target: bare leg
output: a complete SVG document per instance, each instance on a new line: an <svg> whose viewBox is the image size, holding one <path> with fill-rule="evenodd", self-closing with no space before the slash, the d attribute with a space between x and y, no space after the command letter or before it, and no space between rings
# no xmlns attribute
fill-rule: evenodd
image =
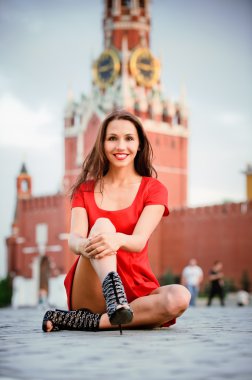
<svg viewBox="0 0 252 380"><path fill-rule="evenodd" d="M103 313L106 309L111 325L117 325L126 324L132 321L133 313L128 303L124 288L120 277L117 272L117 258L115 254L99 259L86 259L81 257L78 263L74 277L72 293L72 308L76 309L83 308L87 308L97 313ZM106 218L99 218L96 221L89 234L90 237L103 233L112 234L116 232L114 225Z"/></svg>
<svg viewBox="0 0 252 380"><path fill-rule="evenodd" d="M106 310L106 306L101 285L105 277L109 272L117 270L117 261L116 255L111 255L99 260L94 259L90 260L84 257L80 257L76 270L73 283L72 294L72 309L87 308L91 309L94 312L102 313ZM105 218L98 218L90 232L89 236L91 237L101 233L115 233L115 228L109 220Z"/></svg>
<svg viewBox="0 0 252 380"><path fill-rule="evenodd" d="M99 278L101 283L102 283L107 274L112 271L116 271L117 269L117 262L116 255L110 255L112 256L107 256L102 259L99 260L93 259L90 260L93 267ZM114 226L108 219L104 218L99 218L91 230L89 236L91 237L104 232L115 233L116 231L115 227Z"/></svg>
<svg viewBox="0 0 252 380"><path fill-rule="evenodd" d="M106 310L106 303L104 297L104 295L108 293L108 302L110 315L111 316L120 320L125 319L125 312L123 310L115 315L114 310L123 308L128 310L127 315L130 313L131 318L132 313L125 297L120 292L120 303L112 298L111 301L111 283L113 287L118 286L118 281L121 283L120 290L123 288L120 278L115 272L117 271L117 261L116 254L99 259L89 259L81 256L78 262L75 273L73 282L71 302L71 308L75 310L86 308L91 310L95 313L104 313ZM114 226L109 219L103 218L98 218L90 232L89 237L95 236L102 233L113 233L116 231ZM51 331L53 327L51 321L46 321L47 331ZM105 284L106 292L103 294L102 285L106 276ZM126 319L128 323L130 319L129 315ZM113 282L110 278L112 274ZM124 298L125 302L121 301ZM109 321L107 314L106 315Z"/></svg>
<svg viewBox="0 0 252 380"><path fill-rule="evenodd" d="M133 301L130 305L134 313L134 318L132 322L124 327L126 328L147 327L151 328L160 326L169 321L182 315L184 311L188 308L191 296L188 290L183 285L169 285L158 288L149 295L144 297L141 297ZM111 328L107 314L103 314L100 321L100 329L106 329Z"/></svg>
<svg viewBox="0 0 252 380"><path fill-rule="evenodd" d="M161 326L165 323L181 316L186 309L188 308L191 296L188 290L183 285L169 285L158 288L149 295L144 297L141 297L133 301L130 305L134 313L134 318L132 322L124 326L126 328L152 328ZM101 317L99 325L100 330L114 328L109 321L108 315L105 312ZM52 325L50 321L47 322L48 331L52 330Z"/></svg>

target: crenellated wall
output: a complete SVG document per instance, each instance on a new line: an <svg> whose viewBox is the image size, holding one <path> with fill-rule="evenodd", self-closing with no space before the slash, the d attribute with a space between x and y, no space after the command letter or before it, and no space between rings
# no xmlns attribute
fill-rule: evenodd
<svg viewBox="0 0 252 380"><path fill-rule="evenodd" d="M53 196L30 197L30 199L18 200L17 207L17 219L15 225L15 234L7 239L8 255L8 271L16 275L20 275L26 278L32 278L32 263L36 257L43 257L45 254L48 258L50 263L50 277L54 277L60 274L65 274L73 262L75 257L69 250L67 241L70 225L70 203L68 198L61 194L57 194ZM44 236L40 237L38 233L39 228L44 229Z"/></svg>
<svg viewBox="0 0 252 380"><path fill-rule="evenodd" d="M208 272L215 260L221 260L224 265L224 273L227 278L232 278L235 282L237 286L239 286L243 271L247 270L252 281L252 201L241 203L230 203L205 207L191 208L172 210L170 216L163 219L160 225L151 238L151 251L150 257L155 272L159 277L170 269L174 273L180 275L184 267L188 262L190 258L196 258L203 270L205 275L204 282L208 281Z"/></svg>
<svg viewBox="0 0 252 380"><path fill-rule="evenodd" d="M47 196L43 196L31 197L30 199L22 200L20 202L20 206L23 211L33 211L40 212L44 210L42 209L46 209L48 213L48 211L54 208L58 208L61 204L62 200L62 196L63 195L59 194L57 195Z"/></svg>

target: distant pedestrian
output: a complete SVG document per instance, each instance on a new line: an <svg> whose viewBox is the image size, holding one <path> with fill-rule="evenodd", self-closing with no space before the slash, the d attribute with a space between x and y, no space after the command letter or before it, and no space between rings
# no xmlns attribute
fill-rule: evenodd
<svg viewBox="0 0 252 380"><path fill-rule="evenodd" d="M218 261L215 261L209 273L210 287L209 292L208 301L207 305L210 306L214 297L217 296L219 297L221 306L225 306L224 299L224 281L223 266L222 262Z"/></svg>
<svg viewBox="0 0 252 380"><path fill-rule="evenodd" d="M237 306L245 306L249 305L249 301L250 301L249 299L250 297L248 292L241 288L238 292L237 290L236 298L237 302Z"/></svg>
<svg viewBox="0 0 252 380"><path fill-rule="evenodd" d="M182 284L187 287L187 288L191 294L190 306L195 306L196 304L196 300L198 296L200 285L203 279L203 272L200 266L197 265L197 263L196 259L191 259L188 265L183 269L182 276Z"/></svg>

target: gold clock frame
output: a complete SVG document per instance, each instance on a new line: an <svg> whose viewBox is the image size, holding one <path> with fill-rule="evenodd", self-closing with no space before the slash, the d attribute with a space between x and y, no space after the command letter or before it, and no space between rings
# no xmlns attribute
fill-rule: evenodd
<svg viewBox="0 0 252 380"><path fill-rule="evenodd" d="M107 87L113 83L118 76L120 69L121 66L119 57L116 51L112 49L106 49L101 53L99 57L96 61L93 67L93 74L95 83L102 89L106 89ZM103 61L102 60L106 59L106 57L110 57L112 59L113 65L112 69L113 67L112 73L109 78L105 79L107 80L103 79L102 78L99 74L101 72L101 68L99 67L99 63ZM109 68L104 67L106 68L103 68L104 71Z"/></svg>
<svg viewBox="0 0 252 380"><path fill-rule="evenodd" d="M138 83L138 84L142 85L146 87L151 87L155 84L156 84L159 79L160 75L160 64L158 60L156 59L148 48L138 48L132 53L129 64L130 68L130 71L135 78ZM152 75L150 79L146 76L145 76L143 71L141 71L141 68L145 68L146 70L148 69L152 71ZM147 57L152 60L150 65L142 63L141 62L141 58L145 58L143 57Z"/></svg>

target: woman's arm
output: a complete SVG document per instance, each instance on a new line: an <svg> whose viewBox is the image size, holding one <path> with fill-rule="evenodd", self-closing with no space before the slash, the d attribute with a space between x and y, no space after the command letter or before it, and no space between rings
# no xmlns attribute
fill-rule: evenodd
<svg viewBox="0 0 252 380"><path fill-rule="evenodd" d="M219 273L210 273L209 276L210 281L221 279L223 278L223 273L221 272L217 272Z"/></svg>
<svg viewBox="0 0 252 380"><path fill-rule="evenodd" d="M128 235L120 233L117 233L120 243L120 248L130 252L138 252L142 250L145 246L152 233L155 229L159 223L163 215L164 211L164 205L149 205L144 208L138 221L136 225L132 235Z"/></svg>
<svg viewBox="0 0 252 380"><path fill-rule="evenodd" d="M68 242L69 247L76 255L84 254L85 250L86 247L89 241L87 237L88 231L88 220L87 213L85 209L81 207L76 207L72 209L71 214L71 224L69 237Z"/></svg>

